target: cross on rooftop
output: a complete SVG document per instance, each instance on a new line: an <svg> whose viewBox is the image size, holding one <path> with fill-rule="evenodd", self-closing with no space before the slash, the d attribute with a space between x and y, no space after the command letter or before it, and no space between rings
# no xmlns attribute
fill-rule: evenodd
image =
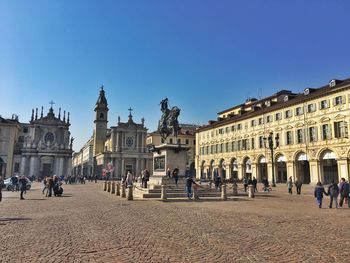
<svg viewBox="0 0 350 263"><path fill-rule="evenodd" d="M49 103L51 105L51 109L54 103L55 104L52 99Z"/></svg>
<svg viewBox="0 0 350 263"><path fill-rule="evenodd" d="M129 115L131 115L131 112L134 110L130 107L128 110L130 112Z"/></svg>

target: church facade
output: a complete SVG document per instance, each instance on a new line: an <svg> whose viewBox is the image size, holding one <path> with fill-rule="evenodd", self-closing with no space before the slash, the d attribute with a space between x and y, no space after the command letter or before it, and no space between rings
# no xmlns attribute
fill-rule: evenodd
<svg viewBox="0 0 350 263"><path fill-rule="evenodd" d="M119 179L129 171L134 175L139 176L143 169L148 169L151 173L152 165L152 155L148 150L146 145L147 129L144 124L144 119L142 118L141 123L135 123L130 110L127 122L122 122L120 116L116 125L108 128L108 105L104 89L102 87L94 109L95 113L94 128L93 135L89 142L89 151L83 149L76 154L73 161L74 165L73 169L77 176L96 176L102 178L109 175L112 178ZM88 166L92 168L85 170L82 168ZM86 160L85 164L79 160ZM88 151L90 157L87 157Z"/></svg>
<svg viewBox="0 0 350 263"><path fill-rule="evenodd" d="M60 108L58 117L55 116L52 105L47 115L43 116L43 106L41 109L41 114L38 118L38 109L34 112L33 108L30 123L19 123L18 118L6 119L2 118L1 123L2 139L7 147L7 153L3 152L1 157L2 163L6 163L6 170L2 168L1 174L7 178L13 175L24 175L32 177L41 178L52 175L65 176L71 175L72 151L72 145L73 139L71 139L69 129L70 125L69 112L66 120L65 111L62 119Z"/></svg>

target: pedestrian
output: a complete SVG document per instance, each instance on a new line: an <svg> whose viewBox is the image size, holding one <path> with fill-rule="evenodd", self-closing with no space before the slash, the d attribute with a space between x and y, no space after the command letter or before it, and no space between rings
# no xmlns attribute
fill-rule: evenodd
<svg viewBox="0 0 350 263"><path fill-rule="evenodd" d="M16 176L12 176L10 180L11 180L12 188L12 192L17 191L18 191L18 177Z"/></svg>
<svg viewBox="0 0 350 263"><path fill-rule="evenodd" d="M314 195L316 199L317 205L318 203L319 208L322 208L322 204L323 194L326 193L324 189L324 187L323 187L321 182L317 182L314 192Z"/></svg>
<svg viewBox="0 0 350 263"><path fill-rule="evenodd" d="M336 207L337 209L338 207L338 203L337 199L339 194L339 190L338 186L334 181L333 179L331 183L331 184L328 188L327 195L331 196L330 197L330 203L329 208L332 208L333 200L334 200Z"/></svg>
<svg viewBox="0 0 350 263"><path fill-rule="evenodd" d="M2 200L2 189L4 186L4 181L1 175L0 177L0 203Z"/></svg>
<svg viewBox="0 0 350 263"><path fill-rule="evenodd" d="M150 174L148 170L146 168L143 173L143 188L147 188L147 183L149 180Z"/></svg>
<svg viewBox="0 0 350 263"><path fill-rule="evenodd" d="M191 199L192 197L192 187L193 183L195 185L197 185L197 184L190 175L186 180L186 187L187 195L188 199Z"/></svg>
<svg viewBox="0 0 350 263"><path fill-rule="evenodd" d="M172 176L174 179L176 186L178 186L179 172L179 170L177 166L173 171L172 174Z"/></svg>
<svg viewBox="0 0 350 263"><path fill-rule="evenodd" d="M287 180L288 193L291 195L292 195L292 191L293 185L292 178L290 175L288 182Z"/></svg>
<svg viewBox="0 0 350 263"><path fill-rule="evenodd" d="M167 178L171 178L171 172L170 168L167 168L167 170L166 174Z"/></svg>
<svg viewBox="0 0 350 263"><path fill-rule="evenodd" d="M43 180L43 187L42 194L46 193L45 192L45 190L49 189L47 187L47 177L45 176Z"/></svg>
<svg viewBox="0 0 350 263"><path fill-rule="evenodd" d="M27 182L27 178L25 176L21 176L21 178L19 180L21 194L20 192L20 200L24 200L25 198L23 197L23 193L26 192Z"/></svg>
<svg viewBox="0 0 350 263"><path fill-rule="evenodd" d="M295 183L297 194L300 195L301 193L302 181L299 179L297 179L297 181Z"/></svg>
<svg viewBox="0 0 350 263"><path fill-rule="evenodd" d="M254 176L252 182L252 183L254 187L254 192L258 192L257 185L257 180Z"/></svg>
<svg viewBox="0 0 350 263"><path fill-rule="evenodd" d="M348 207L350 208L349 195L349 183L346 182L345 178L341 178L341 183L339 185L340 198L339 207L342 207L344 202L344 200L348 203Z"/></svg>
<svg viewBox="0 0 350 263"><path fill-rule="evenodd" d="M53 176L51 176L47 178L47 189L48 189L46 193L46 195L47 197L51 197L52 195L53 186L54 186Z"/></svg>
<svg viewBox="0 0 350 263"><path fill-rule="evenodd" d="M248 183L248 178L246 177L244 177L243 180L244 191L246 192L247 191Z"/></svg>
<svg viewBox="0 0 350 263"><path fill-rule="evenodd" d="M129 171L128 171L125 181L126 186L132 186L133 184L133 176L131 172Z"/></svg>

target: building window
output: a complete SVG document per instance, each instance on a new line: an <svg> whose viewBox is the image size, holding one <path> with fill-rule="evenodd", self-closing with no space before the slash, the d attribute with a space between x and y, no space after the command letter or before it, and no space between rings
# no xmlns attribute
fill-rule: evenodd
<svg viewBox="0 0 350 263"><path fill-rule="evenodd" d="M187 138L185 141L187 145L189 144L189 140Z"/></svg>
<svg viewBox="0 0 350 263"><path fill-rule="evenodd" d="M308 113L310 113L316 111L316 104L314 103L310 104L307 105L307 109Z"/></svg>
<svg viewBox="0 0 350 263"><path fill-rule="evenodd" d="M253 138L251 138L251 149L253 150L255 147L255 139Z"/></svg>
<svg viewBox="0 0 350 263"><path fill-rule="evenodd" d="M298 116L299 116L303 114L303 107L297 107L295 111L297 117Z"/></svg>
<svg viewBox="0 0 350 263"><path fill-rule="evenodd" d="M335 97L334 101L334 105L339 105L344 103L346 101L343 101L343 96L338 96L336 97Z"/></svg>
<svg viewBox="0 0 350 263"><path fill-rule="evenodd" d="M28 133L28 127L24 127L23 130L24 133Z"/></svg>
<svg viewBox="0 0 350 263"><path fill-rule="evenodd" d="M286 145L288 145L292 144L292 131L287 131L286 134Z"/></svg>
<svg viewBox="0 0 350 263"><path fill-rule="evenodd" d="M232 125L231 128L231 132L235 131L235 125Z"/></svg>
<svg viewBox="0 0 350 263"><path fill-rule="evenodd" d="M317 136L316 127L309 127L309 141L311 142L315 142L317 140Z"/></svg>
<svg viewBox="0 0 350 263"><path fill-rule="evenodd" d="M324 109L329 108L329 100L324 100L320 102L320 109Z"/></svg>
<svg viewBox="0 0 350 263"><path fill-rule="evenodd" d="M173 144L173 140L174 139L170 138L170 144Z"/></svg>
<svg viewBox="0 0 350 263"><path fill-rule="evenodd" d="M266 121L267 123L272 122L272 116L270 115L266 117Z"/></svg>
<svg viewBox="0 0 350 263"><path fill-rule="evenodd" d="M193 140L193 144L195 145L196 144L196 140Z"/></svg>
<svg viewBox="0 0 350 263"><path fill-rule="evenodd" d="M277 121L282 119L282 115L279 111L279 113L276 113L275 116L275 120Z"/></svg>
<svg viewBox="0 0 350 263"><path fill-rule="evenodd" d="M181 139L177 139L177 143L180 144L181 144Z"/></svg>
<svg viewBox="0 0 350 263"><path fill-rule="evenodd" d="M240 151L242 147L241 148L242 144L242 141L240 140L238 141L237 150Z"/></svg>
<svg viewBox="0 0 350 263"><path fill-rule="evenodd" d="M242 150L247 150L247 141L248 140L244 139L242 141Z"/></svg>
<svg viewBox="0 0 350 263"><path fill-rule="evenodd" d="M256 125L256 120L251 120L251 127L257 126Z"/></svg>
<svg viewBox="0 0 350 263"><path fill-rule="evenodd" d="M264 148L264 141L263 136L259 136L259 148Z"/></svg>
<svg viewBox="0 0 350 263"><path fill-rule="evenodd" d="M226 133L229 133L229 127L226 127L225 129Z"/></svg>
<svg viewBox="0 0 350 263"><path fill-rule="evenodd" d="M241 124L237 124L237 130L241 130L242 126Z"/></svg>
<svg viewBox="0 0 350 263"><path fill-rule="evenodd" d="M24 141L24 136L19 136L18 141L19 143L23 143Z"/></svg>
<svg viewBox="0 0 350 263"><path fill-rule="evenodd" d="M339 121L341 122L334 122L334 132L335 138L347 138L348 136L348 131L347 122L343 121Z"/></svg>
<svg viewBox="0 0 350 263"><path fill-rule="evenodd" d="M292 111L290 110L286 110L285 113L285 117L286 119L292 117Z"/></svg>
<svg viewBox="0 0 350 263"><path fill-rule="evenodd" d="M206 154L210 154L210 149L208 145L206 148Z"/></svg>
<svg viewBox="0 0 350 263"><path fill-rule="evenodd" d="M303 137L303 129L298 129L297 132L297 143L303 143L304 142Z"/></svg>
<svg viewBox="0 0 350 263"><path fill-rule="evenodd" d="M224 132L223 128L219 129L218 132L219 134L223 134Z"/></svg>
<svg viewBox="0 0 350 263"><path fill-rule="evenodd" d="M104 114L102 113L100 113L100 119L103 119L104 118Z"/></svg>
<svg viewBox="0 0 350 263"><path fill-rule="evenodd" d="M260 117L258 120L258 124L260 125L264 124L264 120L263 117Z"/></svg>
<svg viewBox="0 0 350 263"><path fill-rule="evenodd" d="M322 139L325 140L331 139L331 133L330 126L329 124L326 124L322 125Z"/></svg>

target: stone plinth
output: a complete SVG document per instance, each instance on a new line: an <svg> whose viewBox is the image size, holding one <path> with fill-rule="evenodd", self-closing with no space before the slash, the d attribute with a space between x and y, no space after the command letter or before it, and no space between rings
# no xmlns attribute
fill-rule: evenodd
<svg viewBox="0 0 350 263"><path fill-rule="evenodd" d="M166 172L168 168L172 171L176 168L180 169L179 170L179 177L184 177L186 172L187 152L190 148L189 146L176 144L162 144L154 147L153 158L153 176L160 179L164 176L166 176ZM158 183L161 184L161 182Z"/></svg>

